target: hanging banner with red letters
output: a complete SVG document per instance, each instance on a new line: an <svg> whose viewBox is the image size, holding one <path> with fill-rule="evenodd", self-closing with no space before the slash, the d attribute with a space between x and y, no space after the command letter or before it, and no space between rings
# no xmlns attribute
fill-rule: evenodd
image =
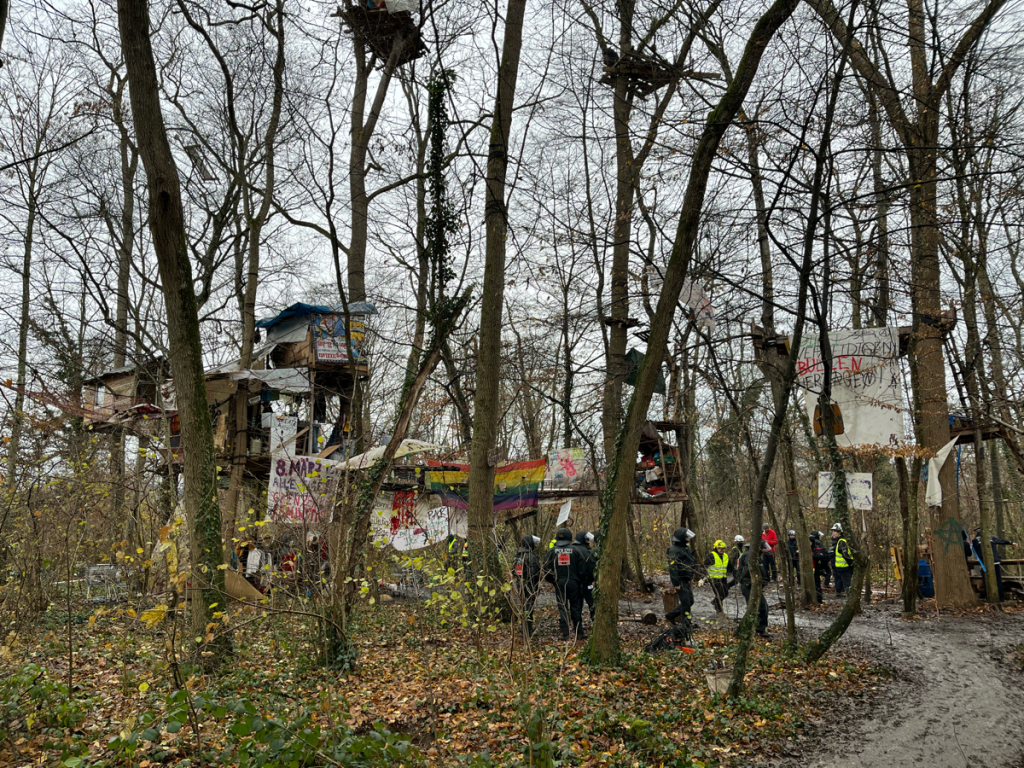
<svg viewBox="0 0 1024 768"><path fill-rule="evenodd" d="M829 333L831 365L831 407L837 442L842 447L865 445L887 445L904 438L903 410L904 406L899 377L899 337L896 328L873 328L869 329L834 331ZM812 332L802 338L797 360L798 383L803 387L807 412L816 434L821 434L823 430L819 396L823 388L826 368L817 333Z"/></svg>

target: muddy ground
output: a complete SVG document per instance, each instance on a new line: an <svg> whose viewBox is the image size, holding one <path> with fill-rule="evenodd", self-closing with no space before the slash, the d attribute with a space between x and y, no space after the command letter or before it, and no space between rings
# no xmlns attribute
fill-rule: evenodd
<svg viewBox="0 0 1024 768"><path fill-rule="evenodd" d="M787 745L786 758L762 763L773 768L897 768L918 765L934 768L1024 768L1024 678L1021 655L1024 642L1024 613L966 612L958 616L935 614L933 600L923 604L932 608L909 622L901 617L901 603L893 600L866 605L839 643L850 645L893 673L893 680L871 696L864 696L831 708L824 721L812 724L802 737ZM797 626L803 638L810 639L826 627L838 611L840 599L829 593L820 613L797 613ZM785 615L774 585L769 585L771 642L781 642L785 635ZM697 592L695 610L699 617L711 614L710 592L707 586ZM728 597L726 608L732 617L741 615L738 591Z"/></svg>
<svg viewBox="0 0 1024 768"><path fill-rule="evenodd" d="M909 621L901 617L901 602L891 599L866 605L841 641L894 674L887 686L828 708L829 716L809 725L802 736L784 745L785 757L760 763L770 768L895 768L919 765L931 768L1024 768L1024 612L996 613L988 611L964 612L956 616L934 612L934 600L921 603L928 611ZM805 641L820 633L838 612L841 599L828 591L825 605L817 613L797 613L798 630ZM774 583L768 587L771 643L784 641L785 619L781 591ZM663 617L661 595L646 598L634 596L621 601L620 612L624 617L652 610ZM709 586L695 590L694 614L696 622L716 620ZM732 590L725 605L730 623L742 615L740 590ZM553 603L553 594L542 594L539 604ZM668 586L667 578L656 580L659 586Z"/></svg>

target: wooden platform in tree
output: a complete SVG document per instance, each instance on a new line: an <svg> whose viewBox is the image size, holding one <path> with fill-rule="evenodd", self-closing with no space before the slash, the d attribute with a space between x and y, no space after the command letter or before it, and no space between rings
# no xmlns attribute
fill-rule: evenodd
<svg viewBox="0 0 1024 768"><path fill-rule="evenodd" d="M720 74L700 72L689 70L678 71L670 62L659 56L653 56L631 51L620 59L614 66L604 66L604 74L600 80L602 84L614 87L619 77L627 78L629 90L640 96L645 97L670 84L674 81L685 78L696 79L720 79Z"/></svg>
<svg viewBox="0 0 1024 768"><path fill-rule="evenodd" d="M339 6L333 15L341 18L344 26L348 32L363 39L382 65L389 59L394 46L400 35L406 35L410 38L397 62L399 67L424 55L428 51L415 21L409 12L391 13L384 9L371 10L361 5L351 5L346 7Z"/></svg>

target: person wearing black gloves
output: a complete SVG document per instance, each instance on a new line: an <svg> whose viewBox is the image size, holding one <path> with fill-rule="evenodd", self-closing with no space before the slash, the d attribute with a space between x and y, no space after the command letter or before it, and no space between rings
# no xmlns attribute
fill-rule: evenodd
<svg viewBox="0 0 1024 768"><path fill-rule="evenodd" d="M580 589L582 601L588 606L592 626L595 612L594 605L593 588L596 564L596 558L589 545L595 538L593 534L587 531L580 531L576 533L574 547L580 555L583 562L581 570L583 578Z"/></svg>
<svg viewBox="0 0 1024 768"><path fill-rule="evenodd" d="M513 563L513 574L515 587L522 607L522 621L528 637L534 634L534 607L539 589L541 566L540 562L535 553L535 547L541 542L537 536L527 535L522 537L521 544L515 555Z"/></svg>
<svg viewBox="0 0 1024 768"><path fill-rule="evenodd" d="M1004 587L1002 582L1001 563L1001 556L997 546L1017 546L1014 542L995 536L990 536L990 544L992 551L992 558L994 565L999 600L1001 603L1004 599ZM972 543L980 561L982 557L981 538L981 528L974 528L975 536ZM983 578L982 585L982 594L987 600L987 588Z"/></svg>
<svg viewBox="0 0 1024 768"><path fill-rule="evenodd" d="M581 554L574 548L572 533L568 528L558 528L554 546L550 549L544 568L544 579L554 585L559 611L559 622L562 640L570 639L570 630L577 639L583 639L582 626L582 602L581 587L585 566Z"/></svg>
<svg viewBox="0 0 1024 768"><path fill-rule="evenodd" d="M763 589L769 578L769 569L764 556L756 558L759 565L762 579L762 592L758 608L758 615L757 634L763 637L767 637L768 609L763 593ZM744 599L749 601L750 593L752 588L750 566L750 546L748 542L744 547L744 551L739 560L736 573ZM765 541L761 542L762 555L771 551L770 545Z"/></svg>
<svg viewBox="0 0 1024 768"><path fill-rule="evenodd" d="M686 528L680 527L675 530L671 547L667 551L670 579L675 588L678 599L678 605L666 614L666 620L674 624L683 615L688 621L694 601L691 582L697 571L697 561L689 547L689 542L697 534Z"/></svg>
<svg viewBox="0 0 1024 768"><path fill-rule="evenodd" d="M822 578L827 579L829 572L829 555L821 541L822 532L815 530L810 535L810 540L812 556L814 568L814 580L818 603L823 602Z"/></svg>

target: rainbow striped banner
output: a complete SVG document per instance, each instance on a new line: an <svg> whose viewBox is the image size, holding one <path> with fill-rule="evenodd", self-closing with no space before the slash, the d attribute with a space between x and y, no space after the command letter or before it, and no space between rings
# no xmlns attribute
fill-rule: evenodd
<svg viewBox="0 0 1024 768"><path fill-rule="evenodd" d="M430 491L440 497L442 505L451 508L468 509L468 490L465 486L468 481L470 465L458 465L449 465L450 466L458 466L457 470L439 469L433 469L427 473L426 484ZM443 466L441 462L428 461L428 465Z"/></svg>
<svg viewBox="0 0 1024 768"><path fill-rule="evenodd" d="M539 487L545 477L546 459L513 463L497 468L495 473L493 510L500 511L537 506ZM464 509L468 508L468 490L465 486L468 481L469 465L458 465L458 470L438 469L429 471L426 482L431 492L439 496L443 505L451 508Z"/></svg>
<svg viewBox="0 0 1024 768"><path fill-rule="evenodd" d="M539 488L545 477L546 458L533 461L513 463L497 469L495 475L494 511L500 511L537 507Z"/></svg>

